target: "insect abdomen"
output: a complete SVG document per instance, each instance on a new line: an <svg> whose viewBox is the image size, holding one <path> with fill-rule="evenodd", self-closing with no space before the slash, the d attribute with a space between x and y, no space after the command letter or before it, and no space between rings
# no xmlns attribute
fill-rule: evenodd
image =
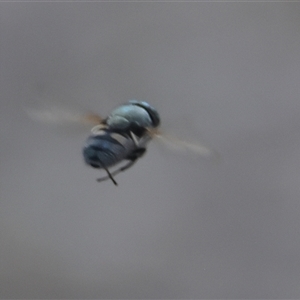
<svg viewBox="0 0 300 300"><path fill-rule="evenodd" d="M125 145L122 144L114 138L108 133L105 132L103 135L91 135L87 140L85 145L83 149L83 154L85 162L93 167L98 168L103 168L103 166L108 167L112 166L124 159L128 154L128 150ZM123 141L126 141L125 136Z"/></svg>

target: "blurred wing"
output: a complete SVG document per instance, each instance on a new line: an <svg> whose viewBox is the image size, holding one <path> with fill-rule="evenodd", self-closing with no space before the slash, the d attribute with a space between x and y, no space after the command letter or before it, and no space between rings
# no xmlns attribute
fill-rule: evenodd
<svg viewBox="0 0 300 300"><path fill-rule="evenodd" d="M76 112L59 107L53 107L42 109L26 109L27 113L31 119L45 123L53 124L58 125L68 125L77 124L88 125L93 126L101 124L103 120L99 115L92 113L81 114Z"/></svg>
<svg viewBox="0 0 300 300"><path fill-rule="evenodd" d="M164 133L159 130L154 129L154 130L150 129L149 131L151 136L155 139L161 142L173 150L175 150L187 152L191 152L198 155L212 159L219 159L219 154L215 151L209 148L198 143L186 141L178 138L175 136L168 134Z"/></svg>

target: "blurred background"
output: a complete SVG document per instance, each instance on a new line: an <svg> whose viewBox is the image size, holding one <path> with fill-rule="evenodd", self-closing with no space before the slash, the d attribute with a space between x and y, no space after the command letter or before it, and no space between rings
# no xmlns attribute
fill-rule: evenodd
<svg viewBox="0 0 300 300"><path fill-rule="evenodd" d="M228 3L88 2L37 2L15 3L1 2L0 7L0 92L1 96L0 125L0 298L300 298L300 100L300 17L300 3ZM118 188L110 182L97 183L100 172L84 165L80 150L90 130L66 133L32 121L24 111L31 105L51 105L55 103L97 112L105 116L114 108L130 99L146 100L157 108L166 129L202 141L221 153L222 161L216 164L206 160L163 150L154 143L149 144L148 153L133 168L117 176Z"/></svg>

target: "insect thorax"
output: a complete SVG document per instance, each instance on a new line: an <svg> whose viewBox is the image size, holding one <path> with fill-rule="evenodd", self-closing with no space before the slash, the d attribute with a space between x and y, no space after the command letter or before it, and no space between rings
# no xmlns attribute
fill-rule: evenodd
<svg viewBox="0 0 300 300"><path fill-rule="evenodd" d="M112 112L109 116L106 121L107 124L110 128L118 130L133 131L138 129L154 127L158 126L159 122L159 116L156 110L149 105L148 103L134 100L128 101L130 102L119 107L112 111Z"/></svg>

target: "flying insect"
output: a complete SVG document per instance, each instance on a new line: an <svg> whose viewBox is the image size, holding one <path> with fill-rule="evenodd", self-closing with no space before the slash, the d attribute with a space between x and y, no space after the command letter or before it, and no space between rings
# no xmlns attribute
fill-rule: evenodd
<svg viewBox="0 0 300 300"><path fill-rule="evenodd" d="M86 140L82 151L84 160L87 165L97 169L104 169L108 175L97 179L98 183L99 182L109 179L116 185L115 175L130 168L145 154L147 145L153 138L157 138L167 143L177 147L187 149L202 155L209 156L213 153L210 149L198 144L189 143L168 135L164 134L159 130L160 122L160 117L156 109L145 101L131 100L126 103L116 108L104 119L96 114L77 115L57 110L47 111L31 111L30 115L39 120L52 122L67 121L77 122L93 125L90 134ZM126 160L126 164L111 172L109 169L118 164Z"/></svg>
<svg viewBox="0 0 300 300"><path fill-rule="evenodd" d="M113 176L120 172L130 168L146 151L146 145L152 138L151 134L152 130L157 128L160 123L160 118L158 112L146 102L140 101L132 100L127 103L113 110L110 115L91 130L91 134L87 139L83 149L83 156L86 163L95 168L103 169L107 172L108 176L99 179L96 181L102 181L110 178L116 186L117 184ZM124 160L128 160L128 163L111 173L108 168Z"/></svg>

